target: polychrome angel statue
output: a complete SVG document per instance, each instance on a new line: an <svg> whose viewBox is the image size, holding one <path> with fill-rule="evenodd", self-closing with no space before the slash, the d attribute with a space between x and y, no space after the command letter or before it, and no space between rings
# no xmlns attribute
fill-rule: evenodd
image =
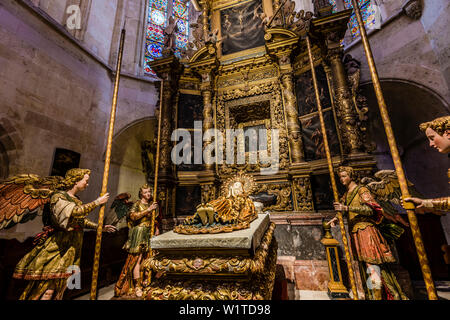
<svg viewBox="0 0 450 320"><path fill-rule="evenodd" d="M430 147L442 154L450 154L450 116L443 116L445 117L440 117L428 122L423 123L419 125L420 130L424 132L428 138ZM450 211L450 197L448 196L432 199L422 199L413 195L411 198L406 198L405 201L413 202L416 206L416 213L423 213L430 212L439 215L443 215ZM447 169L447 174L450 183L450 169Z"/></svg>
<svg viewBox="0 0 450 320"><path fill-rule="evenodd" d="M152 221L153 214L155 215L154 226L155 235L158 235L162 220L158 208L157 202L153 202L153 187L146 184L139 189L139 199L127 210L126 214L129 230L128 239L123 248L128 252L128 256L114 290L116 297L135 295L137 297L141 297L143 293L143 270L141 267L141 262L148 258L150 250L150 245Z"/></svg>
<svg viewBox="0 0 450 320"><path fill-rule="evenodd" d="M401 202L397 199L393 200L399 195L399 185L395 172L386 170L377 172L374 176L381 181L373 181L365 180L366 185L358 185L355 181L353 168L344 166L337 168L340 181L347 189L341 201L334 203L335 210L348 215L349 229L353 251L360 264L361 274L368 299L373 300L404 300L408 299L396 279L394 274L390 269L388 265L397 262L389 244L389 240L394 240L400 237L405 230L393 222L398 222L406 226L408 225L396 211L390 202ZM329 222L334 223L336 218Z"/></svg>
<svg viewBox="0 0 450 320"><path fill-rule="evenodd" d="M254 204L250 196L255 189L256 184L252 176L239 171L237 175L226 180L222 186L221 192L222 196L205 204L203 203L197 207L197 211L193 216L188 218L181 224L175 227L173 231L177 233L189 234L229 232L242 229L249 228L251 222L258 217Z"/></svg>
<svg viewBox="0 0 450 320"><path fill-rule="evenodd" d="M107 202L109 197L108 193L87 204L83 204L76 195L88 187L90 170L75 168L68 171L64 177L51 177L41 178L37 175L25 174L12 177L0 183L0 228L7 228L17 223L27 221L38 213L42 213L44 228L35 238L33 249L20 260L15 269L13 277L30 281L21 296L21 300L61 300L67 285L67 280L72 274L73 266L79 266L83 237L83 229L97 229L97 224L86 219L87 215L97 207ZM113 232L117 230L114 226L106 225L103 230L107 232Z"/></svg>

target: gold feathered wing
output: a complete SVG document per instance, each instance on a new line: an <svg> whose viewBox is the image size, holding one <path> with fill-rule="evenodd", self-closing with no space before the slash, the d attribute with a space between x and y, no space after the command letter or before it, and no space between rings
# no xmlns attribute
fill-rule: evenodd
<svg viewBox="0 0 450 320"><path fill-rule="evenodd" d="M380 181L375 181L368 177L363 178L361 181L371 192L375 197L377 201L383 209L386 214L385 217L395 222L398 222L409 228L409 224L403 218L394 206L395 205L401 206L401 198L402 196L398 179L395 171L391 170L382 170L375 173L374 177ZM417 196L421 197L418 191L414 188L414 184L407 180L408 188L412 196Z"/></svg>
<svg viewBox="0 0 450 320"><path fill-rule="evenodd" d="M51 194L63 185L63 177L55 176L41 178L37 175L31 174L20 174L9 178L0 182L0 230L9 228L19 223L24 223L35 218L39 211L43 210L45 204L49 202Z"/></svg>

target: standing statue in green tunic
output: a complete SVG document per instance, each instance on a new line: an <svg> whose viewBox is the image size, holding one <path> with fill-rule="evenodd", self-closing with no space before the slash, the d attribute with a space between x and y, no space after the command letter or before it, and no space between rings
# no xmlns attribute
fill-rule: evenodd
<svg viewBox="0 0 450 320"><path fill-rule="evenodd" d="M362 185L356 183L353 167L342 166L337 169L340 181L347 189L340 202L334 202L335 210L348 215L349 231L351 239L352 250L359 264L361 276L363 280L367 299L374 300L408 300L394 274L391 270L390 265L396 262L388 240L394 240L401 236L404 230L398 223L408 226L399 213L389 211L387 203L382 204L383 200L393 200L398 191L392 192L398 188L398 179L394 172L386 170L377 172L374 176L382 181L375 181ZM329 221L333 224L338 218ZM378 202L373 196L378 195Z"/></svg>
<svg viewBox="0 0 450 320"><path fill-rule="evenodd" d="M87 188L90 174L90 170L77 168L68 170L64 179L60 177L53 177L41 178L35 175L24 174L13 177L0 183L0 207L3 208L0 214L0 228L8 228L18 223L22 223L34 218L38 212L42 212L44 226L44 230L36 236L33 249L20 260L15 269L13 277L30 281L20 298L22 300L58 300L62 299L68 280L73 273L74 267L79 267L80 261L83 237L83 228L96 229L98 225L85 218L89 213L97 207L107 202L109 197L108 193L87 204L83 205L76 194ZM115 232L116 228L107 224L103 229L107 232Z"/></svg>
<svg viewBox="0 0 450 320"><path fill-rule="evenodd" d="M125 295L141 297L143 293L142 288L142 280L143 276L141 266L141 262L147 258L150 250L151 228L153 210L155 212L155 235L159 235L159 230L161 217L158 213L158 203L152 202L153 194L153 188L146 184L139 189L139 200L134 203L127 215L128 227L129 228L128 239L123 248L128 252L128 256L118 281L115 287L115 296L120 297Z"/></svg>

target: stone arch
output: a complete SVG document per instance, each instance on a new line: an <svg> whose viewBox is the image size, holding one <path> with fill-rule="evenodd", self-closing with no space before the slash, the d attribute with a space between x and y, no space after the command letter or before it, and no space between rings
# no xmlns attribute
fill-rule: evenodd
<svg viewBox="0 0 450 320"><path fill-rule="evenodd" d="M153 140L157 121L155 117L147 117L132 122L125 126L116 133L113 138L109 182L108 191L113 199L119 193L127 192L131 194L133 201L137 199L139 187L146 183L146 178L142 162L142 157L141 142L145 140Z"/></svg>
<svg viewBox="0 0 450 320"><path fill-rule="evenodd" d="M427 65L426 60L422 63L406 63L403 61L395 61L388 60L377 63L377 70L383 82L390 82L394 81L406 83L409 83L414 86L419 87L428 92L433 96L437 96L447 107L450 102L449 88L440 70L431 65ZM369 83L371 82L369 69L366 64L366 58L364 55L358 60L363 61L361 76L361 83ZM397 77L401 75L401 80Z"/></svg>
<svg viewBox="0 0 450 320"><path fill-rule="evenodd" d="M434 90L415 82L407 80L390 78L382 78L381 83L394 133L406 176L415 186L418 191L426 198L448 195L448 179L446 173L449 166L449 158L430 148L426 136L418 128L420 123L431 120L437 117L450 114L450 108L443 97ZM439 278L447 273L440 246L447 243L450 236L450 220L442 219L434 215L418 216L424 242L434 277ZM361 85L362 93L368 98L369 118L368 134L377 145L377 149L374 153L379 170L394 168L372 83L366 82ZM413 278L419 279L421 274L409 229L402 238L402 242L397 244L399 248L400 262L403 258L404 267L409 270Z"/></svg>

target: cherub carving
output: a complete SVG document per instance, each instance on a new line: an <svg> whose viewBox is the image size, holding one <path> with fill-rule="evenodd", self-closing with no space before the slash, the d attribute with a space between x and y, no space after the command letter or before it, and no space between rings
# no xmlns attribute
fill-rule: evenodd
<svg viewBox="0 0 450 320"><path fill-rule="evenodd" d="M191 23L190 25L193 30L192 33L194 40L193 42L197 50L204 46L204 34L203 25L204 27L203 20L203 15L200 15L197 19L197 23Z"/></svg>

